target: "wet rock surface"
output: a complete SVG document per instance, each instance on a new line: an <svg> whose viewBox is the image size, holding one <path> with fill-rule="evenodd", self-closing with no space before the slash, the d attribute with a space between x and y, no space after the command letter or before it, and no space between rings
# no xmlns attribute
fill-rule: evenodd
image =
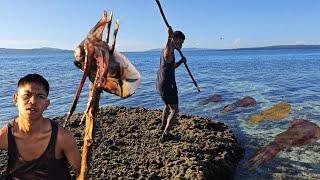
<svg viewBox="0 0 320 180"><path fill-rule="evenodd" d="M176 178L199 179L232 179L235 170L238 163L243 156L243 151L232 132L225 124L216 122L210 119L204 118L198 116L180 115L177 124L171 132L175 136L174 140L160 143L159 138L162 132L160 129L161 123L161 110L148 110L144 108L138 108L116 107L108 106L103 108L98 112L96 121L95 136L90 164L91 166L89 175L90 179L120 178L129 179L172 179ZM79 124L82 114L74 114L66 127L74 133L79 149L82 149L84 126ZM0 150L0 175L4 174L6 167L6 153ZM65 117L58 117L53 119L62 122Z"/></svg>

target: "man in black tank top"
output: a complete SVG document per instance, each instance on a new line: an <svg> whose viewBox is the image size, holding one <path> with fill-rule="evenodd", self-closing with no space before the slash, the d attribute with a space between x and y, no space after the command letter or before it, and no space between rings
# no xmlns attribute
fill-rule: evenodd
<svg viewBox="0 0 320 180"><path fill-rule="evenodd" d="M18 81L18 92L13 95L13 103L17 106L19 113L18 117L13 120L2 128L0 131L0 150L8 150L7 179L71 179L68 167L68 163L73 167L77 175L79 174L81 161L81 157L74 138L72 134L67 130L58 125L58 123L50 120L43 117L43 112L46 110L50 103L48 98L49 90L49 84L41 75L35 74L29 74Z"/></svg>
<svg viewBox="0 0 320 180"><path fill-rule="evenodd" d="M172 28L170 26L168 29L168 38L166 46L161 52L159 69L157 75L157 89L165 105L162 115L162 125L161 127L164 131L160 139L161 142L172 139L172 135L169 133L175 123L177 115L179 111L178 104L178 93L176 85L175 76L175 68L179 67L181 64L186 62L186 58L182 56L181 60L176 63L175 60L174 49L179 49L180 50L185 39L184 35L181 31L177 31L173 32Z"/></svg>

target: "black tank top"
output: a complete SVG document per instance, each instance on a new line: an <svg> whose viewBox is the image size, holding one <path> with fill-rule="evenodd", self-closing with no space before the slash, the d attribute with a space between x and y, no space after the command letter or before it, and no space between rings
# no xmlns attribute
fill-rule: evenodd
<svg viewBox="0 0 320 180"><path fill-rule="evenodd" d="M42 155L37 159L30 161L24 161L19 159L19 155L16 144L15 139L13 135L13 127L11 123L9 123L8 130L8 164L7 169L8 179L30 179L34 180L51 179L59 180L70 179L70 176L68 167L68 163L66 158L58 159L55 158L55 149L57 137L58 129L58 123L50 120L52 131L49 143L46 149Z"/></svg>
<svg viewBox="0 0 320 180"><path fill-rule="evenodd" d="M173 61L172 61L168 63L165 61L164 54L164 48L161 52L160 61L160 66L157 75L157 82L156 86L161 95L163 91L171 91L173 90L175 94L177 90L175 78L175 60L174 53L172 53L172 55Z"/></svg>

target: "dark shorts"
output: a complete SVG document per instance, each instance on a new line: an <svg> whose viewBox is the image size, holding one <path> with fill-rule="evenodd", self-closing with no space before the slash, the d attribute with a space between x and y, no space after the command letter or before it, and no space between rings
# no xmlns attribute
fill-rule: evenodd
<svg viewBox="0 0 320 180"><path fill-rule="evenodd" d="M159 93L163 101L167 104L178 104L178 93L176 88L161 88L163 89L159 90Z"/></svg>

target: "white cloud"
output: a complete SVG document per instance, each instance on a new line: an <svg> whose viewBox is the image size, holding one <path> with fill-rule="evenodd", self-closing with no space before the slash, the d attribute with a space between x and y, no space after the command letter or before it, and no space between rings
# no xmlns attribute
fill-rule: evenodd
<svg viewBox="0 0 320 180"><path fill-rule="evenodd" d="M0 38L0 48L9 48L26 49L39 48L44 47L48 47L66 49L72 50L79 45L80 42L73 43L65 42L54 42L46 40L1 40ZM116 50L121 52L126 51L142 51L157 48L162 47L162 45L158 45L146 42L137 41L133 40L120 40L116 42ZM108 44L111 45L111 43Z"/></svg>
<svg viewBox="0 0 320 180"><path fill-rule="evenodd" d="M295 45L304 45L305 43L305 41L303 40L297 40L295 43Z"/></svg>
<svg viewBox="0 0 320 180"><path fill-rule="evenodd" d="M55 45L56 44L55 42L51 42L44 40L0 40L0 47L7 48L32 48L47 47L51 47Z"/></svg>
<svg viewBox="0 0 320 180"><path fill-rule="evenodd" d="M143 51L158 48L163 46L160 45L157 46L157 45L147 42L138 41L130 40L120 40L116 42L116 50L120 52L137 51Z"/></svg>
<svg viewBox="0 0 320 180"><path fill-rule="evenodd" d="M236 48L240 48L241 46L241 39L240 38L236 38L233 43L234 47Z"/></svg>
<svg viewBox="0 0 320 180"><path fill-rule="evenodd" d="M188 41L184 43L183 46L183 47L188 48L195 48L195 47L199 48L201 44L198 42L190 42Z"/></svg>

